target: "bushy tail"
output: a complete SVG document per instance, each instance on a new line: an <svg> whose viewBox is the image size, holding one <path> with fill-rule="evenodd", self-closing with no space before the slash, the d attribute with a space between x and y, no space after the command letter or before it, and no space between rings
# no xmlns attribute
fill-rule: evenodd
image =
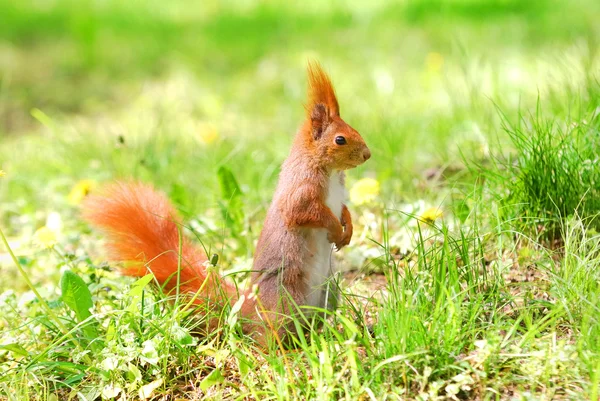
<svg viewBox="0 0 600 401"><path fill-rule="evenodd" d="M106 233L109 256L113 261L120 262L122 271L125 275L142 276L151 271L167 292L177 287L179 269L179 293L195 293L201 288L197 303L224 304L237 301L238 295L236 289L224 281L215 273L207 271L203 264L206 260L204 253L196 247L183 235L178 214L164 194L155 191L152 187L139 183L125 183L119 182L106 187L102 194L89 197L84 203L83 216L88 222Z"/></svg>

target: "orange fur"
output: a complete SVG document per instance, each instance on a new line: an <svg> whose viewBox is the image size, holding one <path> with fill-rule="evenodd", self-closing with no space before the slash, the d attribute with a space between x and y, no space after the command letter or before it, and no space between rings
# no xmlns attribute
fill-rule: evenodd
<svg viewBox="0 0 600 401"><path fill-rule="evenodd" d="M323 104L328 108L330 116L339 116L339 107L334 88L329 77L318 62L309 62L307 69L308 79L308 101L306 107L307 114L309 117L316 104Z"/></svg>
<svg viewBox="0 0 600 401"><path fill-rule="evenodd" d="M155 191L149 186L139 183L116 183L106 187L103 194L89 197L85 202L83 216L88 222L104 231L108 235L107 248L111 259L118 262L123 262L122 272L126 275L139 277L152 272L158 281L168 290L174 289L177 283L177 272L180 265L180 293L194 293L203 286L205 291L199 297L214 302L223 303L223 291L228 297L237 299L237 292L233 287L215 277L209 278L209 282L202 286L208 275L203 265L206 260L206 256L183 235L178 214L164 195ZM181 246L181 259L179 256Z"/></svg>
<svg viewBox="0 0 600 401"><path fill-rule="evenodd" d="M344 171L364 163L371 155L362 137L339 116L339 107L331 81L318 63L308 65L308 88L307 117L296 137L289 156L283 164L277 189L267 215L256 249L250 288L258 287L257 297L250 297L248 291L240 313L246 320L242 330L253 335L259 342L266 344L272 331L281 337L294 329L288 316L297 312L295 306L330 307L326 300L329 270L324 273L327 261L321 258L330 256L332 243L339 249L349 244L352 234L351 216L340 195L331 197L330 188L337 194L343 194ZM113 260L125 263L122 273L133 276L141 276L151 271L168 292L176 287L178 270L180 277L180 293L200 293L197 303L234 304L240 297L235 288L205 269L206 256L181 234L180 218L165 196L146 185L135 183L117 183L108 187L104 194L89 198L84 205L84 218L107 233L109 254ZM213 319L208 324L211 329L219 322ZM340 145L338 138L345 140Z"/></svg>

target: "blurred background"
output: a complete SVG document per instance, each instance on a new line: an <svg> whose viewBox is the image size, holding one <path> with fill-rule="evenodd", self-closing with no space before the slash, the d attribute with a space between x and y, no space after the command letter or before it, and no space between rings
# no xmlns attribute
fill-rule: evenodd
<svg viewBox="0 0 600 401"><path fill-rule="evenodd" d="M160 1L0 0L0 167L7 175L0 180L0 222L16 249L26 256L34 231L57 217L67 245L84 230L76 210L80 197L96 185L115 178L131 178L151 182L168 193L188 220L200 215L199 232L217 231L222 226L221 201L217 172L223 165L234 175L244 195L246 249L251 250L276 183L278 169L303 118L306 82L305 67L309 59L319 60L331 76L338 92L342 116L364 136L373 153L371 161L349 173L349 185L367 176L381 183L380 207L391 208L417 201L440 205L458 185L430 181L441 172L464 172L464 159L484 162L495 149L510 153L502 128L503 116L509 119L543 108L550 116L575 121L596 106L586 100L598 94L597 80L600 2L593 0L499 0L325 1L299 2L238 0L232 1ZM12 271L4 254L0 266ZM224 238L232 235L226 230L219 231Z"/></svg>

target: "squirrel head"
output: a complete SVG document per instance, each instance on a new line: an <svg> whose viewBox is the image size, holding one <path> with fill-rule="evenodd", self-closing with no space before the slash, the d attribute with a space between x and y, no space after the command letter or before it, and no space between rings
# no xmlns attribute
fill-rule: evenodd
<svg viewBox="0 0 600 401"><path fill-rule="evenodd" d="M307 67L308 79L308 102L306 106L307 116L307 122L304 132L306 143L312 151L313 155L317 157L320 164L330 169L345 170L358 166L370 158L371 153L361 135L340 117L338 102L330 79L317 62L310 62Z"/></svg>

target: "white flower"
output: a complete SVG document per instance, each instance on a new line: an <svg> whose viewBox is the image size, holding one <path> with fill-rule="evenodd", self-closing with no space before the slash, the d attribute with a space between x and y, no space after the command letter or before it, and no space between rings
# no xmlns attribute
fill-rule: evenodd
<svg viewBox="0 0 600 401"><path fill-rule="evenodd" d="M152 365L156 365L159 360L158 353L152 340L146 340L143 344L143 349L140 358L142 361L148 363Z"/></svg>
<svg viewBox="0 0 600 401"><path fill-rule="evenodd" d="M101 364L102 368L107 371L111 371L117 369L119 362L118 358L115 356L111 356L104 358L104 359Z"/></svg>
<svg viewBox="0 0 600 401"><path fill-rule="evenodd" d="M105 386L102 391L102 397L105 399L112 399L117 397L122 392L122 388L111 383L111 384Z"/></svg>

